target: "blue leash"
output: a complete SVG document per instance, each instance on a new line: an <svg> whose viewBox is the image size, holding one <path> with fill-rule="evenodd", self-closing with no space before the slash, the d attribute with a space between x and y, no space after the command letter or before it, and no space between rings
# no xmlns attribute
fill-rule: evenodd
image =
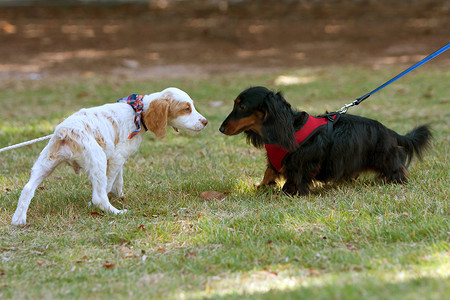
<svg viewBox="0 0 450 300"><path fill-rule="evenodd" d="M343 107L336 112L341 113L343 114L347 112L348 108L359 104L373 94L390 84L406 74L424 64L432 59L437 56L441 54L447 50L450 49L450 43L433 53L428 56L422 60L415 64L396 76L391 79L372 91L358 98L352 102L343 106Z"/></svg>

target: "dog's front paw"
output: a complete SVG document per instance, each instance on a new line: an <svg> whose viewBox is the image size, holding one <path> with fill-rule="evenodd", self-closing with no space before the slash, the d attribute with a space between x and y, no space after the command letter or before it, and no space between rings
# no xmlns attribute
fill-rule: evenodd
<svg viewBox="0 0 450 300"><path fill-rule="evenodd" d="M288 186L284 185L282 189L282 192L286 195L292 197L296 195L296 190L292 186Z"/></svg>
<svg viewBox="0 0 450 300"><path fill-rule="evenodd" d="M274 180L273 182L267 183L259 182L261 183L255 183L254 185L257 189L261 189L262 188L276 185L276 183Z"/></svg>
<svg viewBox="0 0 450 300"><path fill-rule="evenodd" d="M26 225L26 216L18 216L15 214L12 219L11 224L15 226L22 226Z"/></svg>
<svg viewBox="0 0 450 300"><path fill-rule="evenodd" d="M300 188L292 184L285 184L282 189L283 193L284 193L287 195L292 197L297 196L303 196L309 194L309 189L307 188Z"/></svg>
<svg viewBox="0 0 450 300"><path fill-rule="evenodd" d="M117 209L111 205L108 209L109 212L115 214L115 215L122 214L126 213L128 211L125 209L121 210Z"/></svg>

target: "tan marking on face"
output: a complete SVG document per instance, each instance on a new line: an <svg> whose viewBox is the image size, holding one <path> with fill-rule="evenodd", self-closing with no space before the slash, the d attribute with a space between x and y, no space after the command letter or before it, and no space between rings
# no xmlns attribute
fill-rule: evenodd
<svg viewBox="0 0 450 300"><path fill-rule="evenodd" d="M237 98L233 101L237 104L239 104L241 101L241 99L239 98Z"/></svg>
<svg viewBox="0 0 450 300"><path fill-rule="evenodd" d="M262 123L263 115L261 112L257 112L244 118L234 120L230 120L226 125L224 134L229 135L235 135L241 133L241 132L250 130L262 136Z"/></svg>
<svg viewBox="0 0 450 300"><path fill-rule="evenodd" d="M169 119L172 120L184 115L188 115L192 113L192 108L190 103L188 102L183 102L172 100L170 100L169 115Z"/></svg>

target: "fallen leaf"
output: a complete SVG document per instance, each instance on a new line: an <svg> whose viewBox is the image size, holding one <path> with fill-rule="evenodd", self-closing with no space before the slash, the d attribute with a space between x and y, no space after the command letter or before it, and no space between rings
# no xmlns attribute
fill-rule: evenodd
<svg viewBox="0 0 450 300"><path fill-rule="evenodd" d="M126 247L122 247L120 250L125 253L128 253L132 250L130 248Z"/></svg>
<svg viewBox="0 0 450 300"><path fill-rule="evenodd" d="M99 216L103 217L104 215L98 212L91 212L90 215L93 216Z"/></svg>
<svg viewBox="0 0 450 300"><path fill-rule="evenodd" d="M143 224L140 224L138 227L139 230L145 230L145 228Z"/></svg>
<svg viewBox="0 0 450 300"><path fill-rule="evenodd" d="M16 251L20 248L16 247L0 247L0 250L3 251Z"/></svg>
<svg viewBox="0 0 450 300"><path fill-rule="evenodd" d="M309 270L311 275L316 275L316 276L320 275L320 272L314 268L310 268Z"/></svg>
<svg viewBox="0 0 450 300"><path fill-rule="evenodd" d="M82 259L76 261L76 263L83 263L87 261L87 256L86 255L82 257Z"/></svg>
<svg viewBox="0 0 450 300"><path fill-rule="evenodd" d="M273 275L278 276L278 273L274 271L269 270L266 268L264 268L264 271L268 272L268 273Z"/></svg>
<svg viewBox="0 0 450 300"><path fill-rule="evenodd" d="M203 215L200 213L199 213L197 214L197 218L199 218Z"/></svg>
<svg viewBox="0 0 450 300"><path fill-rule="evenodd" d="M187 252L184 256L185 257L193 256L197 256L198 252L196 251L189 251L191 252Z"/></svg>
<svg viewBox="0 0 450 300"><path fill-rule="evenodd" d="M36 264L40 266L44 265L45 262L41 260L36 260Z"/></svg>
<svg viewBox="0 0 450 300"><path fill-rule="evenodd" d="M122 246L132 243L129 241L124 241L119 245Z"/></svg>
<svg viewBox="0 0 450 300"><path fill-rule="evenodd" d="M108 261L107 260L103 266L104 267L107 269L111 269L115 268L115 264L113 263L111 263Z"/></svg>
<svg viewBox="0 0 450 300"><path fill-rule="evenodd" d="M158 248L157 251L162 252L166 252L166 249L164 248Z"/></svg>
<svg viewBox="0 0 450 300"><path fill-rule="evenodd" d="M199 194L199 197L206 200L223 200L226 198L225 194L215 191L206 191Z"/></svg>

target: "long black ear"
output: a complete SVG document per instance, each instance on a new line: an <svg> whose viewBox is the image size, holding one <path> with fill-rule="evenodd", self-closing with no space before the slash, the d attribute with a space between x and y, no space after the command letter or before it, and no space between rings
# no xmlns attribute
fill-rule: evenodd
<svg viewBox="0 0 450 300"><path fill-rule="evenodd" d="M264 142L263 137L262 137L258 134L250 130L249 131L245 131L247 143L251 143L254 147L259 148L265 147L264 146Z"/></svg>
<svg viewBox="0 0 450 300"><path fill-rule="evenodd" d="M272 144L278 144L286 150L291 151L295 149L296 145L294 135L295 135L294 122L294 114L290 104L286 101L280 92L276 93L270 92L266 97L264 101L265 108L267 111L266 118L262 126L263 135L265 139L265 143Z"/></svg>

